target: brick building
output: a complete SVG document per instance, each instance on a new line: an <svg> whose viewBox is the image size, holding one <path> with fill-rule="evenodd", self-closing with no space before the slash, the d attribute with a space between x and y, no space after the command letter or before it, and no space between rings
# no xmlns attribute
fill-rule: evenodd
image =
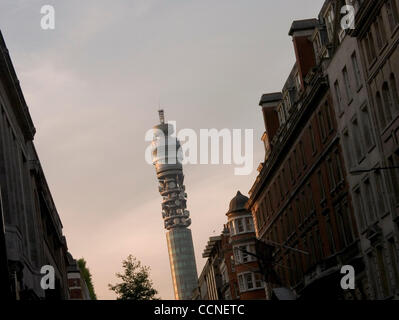
<svg viewBox="0 0 399 320"><path fill-rule="evenodd" d="M268 283L268 289L278 286L292 287L300 298L361 299L396 299L398 295L399 274L398 263L398 205L399 201L398 138L399 111L397 46L399 39L399 13L397 0L374 0L356 1L326 0L317 19L294 21L289 32L293 40L296 62L281 92L263 95L260 102L266 130L262 138L265 146L265 161L258 167L259 174L250 192L249 207L253 214L257 238L276 246L273 256L274 268L279 276L276 283ZM355 290L341 290L339 269L344 265L352 265L355 270ZM343 20L342 11L345 5L352 5L355 11L354 20ZM349 22L347 30L342 28L342 21Z"/></svg>
<svg viewBox="0 0 399 320"><path fill-rule="evenodd" d="M252 300L265 299L264 283L259 268L257 259L249 253L256 254L255 245L256 239L253 224L252 216L246 207L248 198L238 192L236 196L231 200L228 212L226 213L228 220L221 235L216 237L211 237L204 251L203 256L207 261L199 278L199 294L202 300Z"/></svg>
<svg viewBox="0 0 399 320"><path fill-rule="evenodd" d="M257 238L276 247L273 254L274 270L278 276L276 283L268 283L269 292L272 287L283 287L292 288L300 299L326 299L365 298L367 294L367 281L359 241L359 237L345 174L346 170L342 150L340 145L333 103L325 70L325 57L331 56L330 47L325 47L317 57L314 48L328 38L328 29L323 21L316 19L293 21L289 34L292 38L296 57L296 62L281 92L263 95L260 102L265 122L265 133L262 139L265 143L266 153L265 160L259 167L259 174L250 192L249 207L253 215ZM347 294L340 288L340 269L342 265L353 265L356 270L356 290ZM315 40L314 36L316 32L321 36Z"/></svg>
<svg viewBox="0 0 399 320"><path fill-rule="evenodd" d="M86 282L77 262L70 253L68 253L67 282L68 280L69 298L71 300L91 300L89 290Z"/></svg>

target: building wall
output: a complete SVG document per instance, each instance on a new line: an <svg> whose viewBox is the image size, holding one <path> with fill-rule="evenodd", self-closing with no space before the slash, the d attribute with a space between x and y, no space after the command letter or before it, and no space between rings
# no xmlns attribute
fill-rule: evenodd
<svg viewBox="0 0 399 320"><path fill-rule="evenodd" d="M264 286L257 259L237 249L241 248L251 253L256 253L255 246L256 239L253 225L252 214L241 206L241 209L231 211L227 213L228 221L224 228L223 233L217 237L211 237L204 251L203 256L207 261L198 280L201 299L206 300L260 300L266 297ZM239 198L244 202L249 199L240 194ZM235 208L231 203L229 208Z"/></svg>
<svg viewBox="0 0 399 320"><path fill-rule="evenodd" d="M322 56L313 67L309 69L309 57L300 53L309 51L309 43L302 48L304 35L313 40L316 31L320 32L320 40L323 45L325 29L319 22L310 20L294 21L290 31L293 39L297 60L284 88L283 93L294 88L295 92L289 101L276 101L279 110L284 110L285 114L279 113L279 128L271 143L273 149L260 170L260 174L250 192L250 205L256 226L258 239L276 246L273 259L276 276L270 287L292 287L301 298L320 298L345 299L345 293L339 286L339 271L341 266L347 264L354 265L361 275L364 268L363 260L356 258L360 252L359 237L353 210L343 153L339 141L338 128L332 96L324 71L327 48L321 48ZM367 291L363 277L357 279L357 297L366 297ZM303 71L302 64L310 70L306 74L295 72L295 68ZM266 109L270 106L262 103L265 99L262 97L261 106ZM300 37L302 41L295 41L296 37ZM296 80L298 76L302 77L301 81ZM318 52L313 52L314 57Z"/></svg>
<svg viewBox="0 0 399 320"><path fill-rule="evenodd" d="M54 204L37 155L33 143L34 127L7 50L0 32L0 178L0 184L5 224L7 253L10 276L12 281L14 294L20 299L55 298L68 298L68 293L66 279L66 242L62 232L62 225ZM40 286L41 275L40 270L43 265L51 265L55 268L56 284L56 289L44 291Z"/></svg>
<svg viewBox="0 0 399 320"><path fill-rule="evenodd" d="M366 161L365 168L386 167L391 169L367 172L359 175L354 194L357 214L361 217L360 226L363 242L363 247L367 263L372 294L372 298L379 299L398 298L399 283L398 234L399 190L398 186L399 176L399 170L391 168L399 165L399 147L398 143L399 131L399 106L398 85L399 69L397 44L399 40L399 1L395 0L382 1L378 0L370 0L361 2L355 1L358 8L356 15L356 30L350 34L356 38L360 51L361 63L368 95L368 102L374 122L372 122L375 141L378 156L374 164ZM371 181L371 194L366 193L365 184Z"/></svg>

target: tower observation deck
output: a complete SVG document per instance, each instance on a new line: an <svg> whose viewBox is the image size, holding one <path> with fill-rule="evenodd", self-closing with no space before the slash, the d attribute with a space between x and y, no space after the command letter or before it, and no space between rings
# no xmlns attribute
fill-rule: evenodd
<svg viewBox="0 0 399 320"><path fill-rule="evenodd" d="M191 229L187 228L191 225L190 213L186 209L187 195L185 191L183 170L182 165L182 154L180 148L180 143L174 135L174 129L172 125L165 123L164 110L159 111L160 124L153 127L154 133L154 138L152 142L153 150L153 163L156 169L157 178L159 182L159 191L163 199L162 204L162 217L164 221L164 226L167 231L166 235L174 292L176 300L187 300L191 299L193 291L197 286L197 273Z"/></svg>

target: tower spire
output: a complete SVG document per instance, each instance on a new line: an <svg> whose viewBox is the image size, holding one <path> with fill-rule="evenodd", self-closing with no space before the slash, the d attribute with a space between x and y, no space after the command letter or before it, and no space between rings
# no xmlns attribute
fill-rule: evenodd
<svg viewBox="0 0 399 320"><path fill-rule="evenodd" d="M164 111L163 109L159 109L158 111L159 115L160 123L163 124L165 123Z"/></svg>

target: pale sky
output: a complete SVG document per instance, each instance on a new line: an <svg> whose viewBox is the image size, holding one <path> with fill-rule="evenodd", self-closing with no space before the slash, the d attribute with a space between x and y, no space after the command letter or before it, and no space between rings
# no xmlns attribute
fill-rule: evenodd
<svg viewBox="0 0 399 320"><path fill-rule="evenodd" d="M234 165L188 165L184 167L185 178L198 270L199 274L205 262L202 253L210 236L220 235L230 200L239 190L246 195L256 178L256 169L264 154L261 138L264 129L261 111L258 105L261 94L281 90L294 62L294 52L288 32L293 20L317 17L324 0L68 0L0 0L0 27L9 50L37 131L35 143L64 228L69 250L75 258L84 257L93 276L95 290L99 299L114 299L115 295L108 288L108 283L116 283L115 273L121 271L121 261L131 253L151 268L151 276L161 299L174 299L165 234L161 214L161 202L154 167L145 162L144 153L149 143L144 140L145 132L158 122L157 108L160 102L166 113L166 119L177 121L177 129L190 128L195 130L217 128L254 129L254 170L251 176L234 176ZM56 30L43 31L40 26L40 8L47 4L55 6Z"/></svg>

